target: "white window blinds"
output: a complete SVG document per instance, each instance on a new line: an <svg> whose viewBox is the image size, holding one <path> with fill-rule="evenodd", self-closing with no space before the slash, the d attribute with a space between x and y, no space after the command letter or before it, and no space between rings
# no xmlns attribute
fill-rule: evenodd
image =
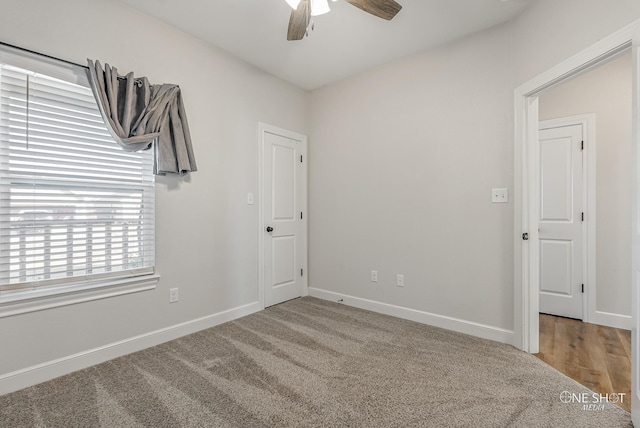
<svg viewBox="0 0 640 428"><path fill-rule="evenodd" d="M105 127L90 88L0 63L0 292L70 284L75 282L97 280L104 277L127 277L154 272L154 196L153 153L149 151L135 153L125 152L113 141Z"/></svg>

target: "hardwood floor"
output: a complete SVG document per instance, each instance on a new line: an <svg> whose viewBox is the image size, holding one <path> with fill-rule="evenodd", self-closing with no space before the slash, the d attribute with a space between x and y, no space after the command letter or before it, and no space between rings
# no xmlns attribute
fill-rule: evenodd
<svg viewBox="0 0 640 428"><path fill-rule="evenodd" d="M625 393L624 402L618 404L626 410L630 412L631 366L631 331L590 324L577 320L548 315L540 314L540 352L536 356L561 372L596 392L603 394L610 393Z"/></svg>

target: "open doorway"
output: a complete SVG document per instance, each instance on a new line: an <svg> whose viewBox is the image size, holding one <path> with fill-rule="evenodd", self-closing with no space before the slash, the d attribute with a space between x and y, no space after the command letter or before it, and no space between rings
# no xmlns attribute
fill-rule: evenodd
<svg viewBox="0 0 640 428"><path fill-rule="evenodd" d="M635 425L640 426L640 359L636 356L640 355L640 19L607 37L516 88L515 93L515 110L514 217L515 221L514 248L514 345L527 352L539 353L539 273L539 246L537 229L538 189L531 173L539 168L537 148L539 121L539 97L547 90L582 74L628 50L632 50L632 101L633 105L632 156L628 161L631 165L632 177L631 192L628 196L631 202L631 298L631 419Z"/></svg>
<svg viewBox="0 0 640 428"><path fill-rule="evenodd" d="M580 319L592 323L627 329L631 329L631 221L631 201L632 173L630 160L632 156L632 53L628 50L593 69L546 91L539 95L540 153L548 152L549 161L540 188L549 187L549 195L541 191L542 214L539 225L539 240L545 241L544 236L551 235L553 226L571 223L577 226L574 240L553 237L548 240L552 249L556 242L572 243L573 253L567 264L555 263L544 263L545 246L541 244L540 312ZM568 295L577 297L583 310L574 311L569 307L572 303ZM567 251L549 251L550 258ZM572 130L578 140L570 141L568 136ZM545 165L545 156L541 155L541 166ZM572 286L571 290L564 290L569 282ZM554 298L561 302L545 302ZM571 159L571 151L576 153Z"/></svg>
<svg viewBox="0 0 640 428"><path fill-rule="evenodd" d="M631 382L631 220L632 164L632 56L630 50L626 50L589 71L544 91L538 96L538 147L540 172L537 176L539 192L538 246L540 255L539 294L539 358L599 394L621 394L617 404L630 412Z"/></svg>

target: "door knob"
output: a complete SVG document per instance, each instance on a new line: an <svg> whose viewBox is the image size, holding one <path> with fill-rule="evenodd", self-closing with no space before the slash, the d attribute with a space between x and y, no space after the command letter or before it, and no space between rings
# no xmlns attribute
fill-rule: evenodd
<svg viewBox="0 0 640 428"><path fill-rule="evenodd" d="M273 232L274 229L272 228L274 227L268 226L266 227L266 231L270 233Z"/></svg>

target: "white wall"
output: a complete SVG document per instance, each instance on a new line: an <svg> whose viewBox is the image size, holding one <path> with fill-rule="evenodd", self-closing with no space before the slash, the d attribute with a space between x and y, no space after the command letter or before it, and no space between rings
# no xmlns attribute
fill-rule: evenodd
<svg viewBox="0 0 640 428"><path fill-rule="evenodd" d="M407 58L312 92L311 104L310 173L310 288L317 295L377 309L500 340L510 340L503 333L514 329L514 256L514 251L513 204L497 205L490 204L491 187L508 187L513 193L513 92L518 86L640 17L640 2L630 0L564 0L536 0L517 20L437 49ZM378 269L381 280L376 284L369 282L369 271ZM395 287L395 274L405 274L405 288Z"/></svg>
<svg viewBox="0 0 640 428"><path fill-rule="evenodd" d="M513 90L509 27L501 26L438 49L406 59L313 92L311 101L313 122L310 149L310 287L509 330L513 328L512 251L513 212L510 204L491 204L491 187L510 187L513 180L512 115ZM396 288L396 274L405 274L405 288ZM378 270L379 283L369 281L370 270Z"/></svg>
<svg viewBox="0 0 640 428"><path fill-rule="evenodd" d="M519 86L557 64L640 18L640 1L636 0L535 0L522 15L515 20L513 37L514 45L514 82Z"/></svg>
<svg viewBox="0 0 640 428"><path fill-rule="evenodd" d="M596 114L596 274L596 311L631 317L631 196L632 173L631 168L632 148L631 144L632 118L632 74L631 53L629 52L604 65L544 93L539 97L539 114L541 120L552 119L591 113Z"/></svg>
<svg viewBox="0 0 640 428"><path fill-rule="evenodd" d="M262 121L302 133L308 133L308 94L244 63L219 50L115 1L57 0L3 0L0 18L0 40L9 43L81 63L88 57L111 63L121 70L148 76L152 82L176 83L182 87L199 170L186 179L170 177L157 179L157 271L162 277L157 290L0 319L0 376L21 369L241 306L258 300L258 264L257 205L246 205L247 192L257 193L258 122ZM180 287L180 303L168 305L168 288Z"/></svg>
<svg viewBox="0 0 640 428"><path fill-rule="evenodd" d="M257 121L262 121L310 135L310 284L314 287L428 313L438 320L478 327L477 334L508 331L513 328L513 204L493 205L489 200L491 187L513 187L513 88L640 16L640 2L631 0L589 0L537 0L518 20L330 86L308 95L197 40L112 0L4 1L0 22L0 40L79 62L90 56L150 78L182 85L200 171L185 180L172 177L157 180L158 272L163 276L158 290L30 314L0 319L0 375L247 304L257 300L257 206L246 206L246 192L257 192ZM168 288L180 287L180 303L168 306ZM368 280L370 270L377 269L381 279L374 287ZM396 273L404 273L406 285L401 289L394 286Z"/></svg>

